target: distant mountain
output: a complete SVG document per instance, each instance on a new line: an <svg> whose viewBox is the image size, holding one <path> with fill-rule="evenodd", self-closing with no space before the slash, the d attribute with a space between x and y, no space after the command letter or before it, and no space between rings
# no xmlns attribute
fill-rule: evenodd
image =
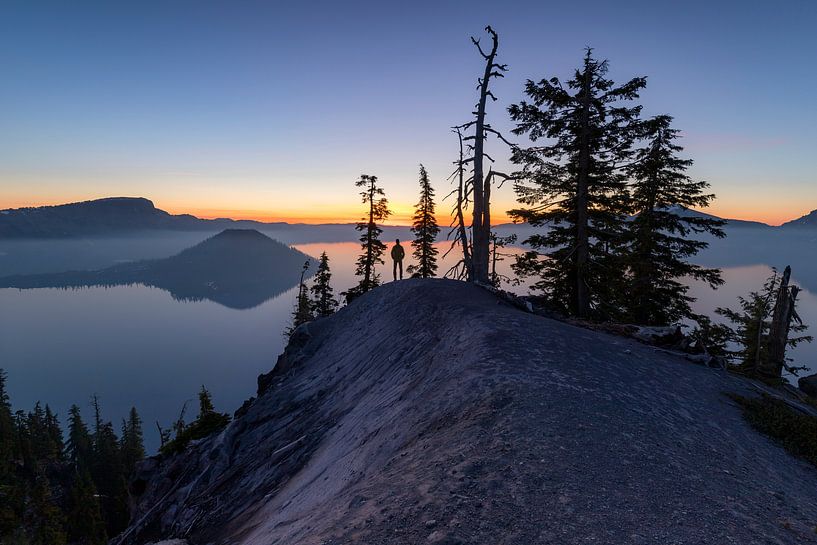
<svg viewBox="0 0 817 545"><path fill-rule="evenodd" d="M814 210L809 213L799 218L785 223L780 226L786 228L817 228L817 210Z"/></svg>
<svg viewBox="0 0 817 545"><path fill-rule="evenodd" d="M43 239L57 239L91 237L104 237L161 231L216 232L231 228L254 229L270 233L277 239L292 244L300 243L357 241L359 234L354 229L354 224L292 224L284 222L263 222L251 220L235 220L227 218L203 219L187 214L174 215L155 207L151 201L145 198L123 197L113 197L82 202L51 206L0 210L0 240ZM384 240L397 238L406 239L410 236L408 227L387 225L384 229Z"/></svg>
<svg viewBox="0 0 817 545"><path fill-rule="evenodd" d="M263 226L272 227L285 224L279 223L264 224L260 222L225 219L204 220L187 214L173 215L159 209L147 198L113 197L95 200L52 206L0 210L0 238L46 238L96 235L148 230L216 230L238 226Z"/></svg>
<svg viewBox="0 0 817 545"><path fill-rule="evenodd" d="M745 220L731 219L723 218L710 214L691 209L678 205L677 205L670 208L670 210L681 216L688 216L727 221L726 227L741 227L764 228L772 228L772 226L762 222Z"/></svg>
<svg viewBox="0 0 817 545"><path fill-rule="evenodd" d="M300 272L305 261L315 262L311 257L270 238L255 230L228 229L172 257L121 264L95 271L72 271L61 273L0 277L0 288L19 288L23 289L51 287L66 288L142 284L166 290L179 300L195 300L208 299L232 308L251 308L285 291L298 283Z"/></svg>
<svg viewBox="0 0 817 545"><path fill-rule="evenodd" d="M721 218L716 216L677 205L670 208L671 211L681 216L685 216L705 218L726 221L726 228L735 228L774 229L774 227L762 222ZM507 236L511 234L517 234L519 244L531 235L542 231L543 227L533 227L526 223L512 224L514 223L506 223L494 226L493 228L496 233L501 236Z"/></svg>

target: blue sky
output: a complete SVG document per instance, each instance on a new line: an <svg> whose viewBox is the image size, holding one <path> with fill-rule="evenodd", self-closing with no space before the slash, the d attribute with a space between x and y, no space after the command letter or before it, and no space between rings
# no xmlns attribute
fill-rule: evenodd
<svg viewBox="0 0 817 545"><path fill-rule="evenodd" d="M588 45L611 63L611 77L619 81L641 74L649 77L642 99L646 114L670 113L685 136L687 155L697 161L692 174L710 181L719 198L713 210L723 215L779 222L817 208L817 177L814 173L817 146L816 65L817 2L455 2L45 2L4 2L0 8L0 63L4 75L0 89L0 208L117 195L147 196L164 208L207 215L294 219L354 219L358 204L353 182L361 172L378 175L401 216L416 199L418 163L424 163L442 195L457 145L447 128L470 118L481 61L468 39L489 23L500 33L500 58L511 70L494 88L499 100L489 111L494 127L509 129L505 107L521 99L524 80L555 76L567 79ZM495 210L513 207L513 192L507 187L496 193ZM493 144L494 156L508 155L501 146Z"/></svg>

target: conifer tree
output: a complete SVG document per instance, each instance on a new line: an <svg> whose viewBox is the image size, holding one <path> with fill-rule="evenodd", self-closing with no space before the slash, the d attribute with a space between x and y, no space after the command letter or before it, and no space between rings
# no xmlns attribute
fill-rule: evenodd
<svg viewBox="0 0 817 545"><path fill-rule="evenodd" d="M63 528L64 518L59 508L55 503L51 486L46 476L42 473L37 474L30 496L27 515L27 528L29 529L31 545L62 545L66 543L66 536Z"/></svg>
<svg viewBox="0 0 817 545"><path fill-rule="evenodd" d="M4 542L5 538L19 527L23 506L23 500L22 487L15 473L15 460L17 456L17 441L16 426L6 385L7 376L4 370L0 368L0 543Z"/></svg>
<svg viewBox="0 0 817 545"><path fill-rule="evenodd" d="M627 224L625 240L625 261L630 275L626 301L629 322L646 325L667 325L693 316L690 303L694 300L687 295L688 285L680 280L685 277L707 282L713 289L723 283L718 269L710 269L689 263L687 259L708 246L707 242L697 240L694 236L705 232L720 238L726 235L721 228L726 222L690 212L691 207L706 208L715 196L704 192L709 186L708 182L692 180L686 173L693 161L677 157L683 148L675 142L679 131L671 127L672 117L661 115L643 122L641 127L646 146L638 151L627 171L631 181L631 211L635 217Z"/></svg>
<svg viewBox="0 0 817 545"><path fill-rule="evenodd" d="M69 410L68 431L68 439L66 445L66 452L70 463L78 470L85 469L87 470L90 466L92 454L92 441L90 432L86 424L82 419L79 407L76 405L72 405Z"/></svg>
<svg viewBox="0 0 817 545"><path fill-rule="evenodd" d="M307 288L304 279L306 273L311 262L306 261L302 269L298 289L298 293L294 310L292 316L292 324L286 331L286 336L290 337L299 326L313 319Z"/></svg>
<svg viewBox="0 0 817 545"><path fill-rule="evenodd" d="M727 351L727 356L734 361L746 372L755 373L769 360L770 328L775 305L780 286L781 277L774 269L760 291L750 292L748 296L738 298L740 310L725 308L716 308L716 313L727 318L731 325L727 326L729 333L728 341L738 346L736 349ZM806 334L787 338L785 347L792 348L804 342L812 342L812 337ZM802 333L808 328L795 313L796 318L789 330L794 333ZM795 371L799 369L783 364L791 371Z"/></svg>
<svg viewBox="0 0 817 545"><path fill-rule="evenodd" d="M94 395L91 402L94 412L94 428L92 436L92 450L91 463L89 468L92 478L101 498L101 508L108 535L117 535L127 526L128 516L127 489L125 471L119 446L119 440L116 435L112 423L103 421L101 411L101 405L98 397Z"/></svg>
<svg viewBox="0 0 817 545"><path fill-rule="evenodd" d="M15 452L15 444L14 440L15 432L15 427L13 414L9 396L6 388L7 374L3 369L0 369L0 479L11 473L12 468L12 464Z"/></svg>
<svg viewBox="0 0 817 545"><path fill-rule="evenodd" d="M356 225L356 229L362 233L360 239L362 253L356 262L356 275L361 277L358 285L345 292L348 301L371 290L380 284L379 276L375 269L377 264L385 264L382 257L386 247L380 239L383 230L378 224L388 218L390 212L384 190L379 186L377 177L363 174L357 182L355 186L365 188L361 192L362 203L368 206L367 216Z"/></svg>
<svg viewBox="0 0 817 545"><path fill-rule="evenodd" d="M142 421L137 412L135 407L131 407L128 418L122 422L121 451L125 474L129 476L134 470L137 463L145 457L145 452L142 425Z"/></svg>
<svg viewBox="0 0 817 545"><path fill-rule="evenodd" d="M510 106L509 113L516 126L513 132L518 135L527 135L532 142L547 141L527 148L515 147L511 160L522 168L515 187L519 203L528 207L510 211L513 217L536 226L548 226L546 232L529 237L525 242L536 250L544 249L547 259L542 260L536 252L528 252L514 265L517 274L541 277L533 288L543 291L560 310L581 318L607 317L618 312L616 280L621 276L616 251L621 246L627 207L626 178L621 166L631 153L640 107L629 104L646 84L645 77L635 78L620 86L606 78L608 62L595 60L588 48L582 65L565 85L557 78L526 82L525 91L530 100Z"/></svg>
<svg viewBox="0 0 817 545"><path fill-rule="evenodd" d="M415 236L411 244L413 248L413 255L417 262L408 267L407 272L414 277L426 278L435 276L438 267L437 262L438 249L433 245L440 230L436 220L435 213L434 191L430 183L427 172L423 165L420 165L420 173L419 177L420 187L420 198L415 207L415 213L413 217L413 224L411 230Z"/></svg>
<svg viewBox="0 0 817 545"><path fill-rule="evenodd" d="M319 317L333 314L338 306L338 301L334 298L333 289L330 283L331 279L331 272L329 264L329 259L326 252L322 252L314 279L313 284L310 289L312 293L311 309L314 314Z"/></svg>
<svg viewBox="0 0 817 545"><path fill-rule="evenodd" d="M67 520L66 529L69 542L78 545L104 545L107 541L105 526L100 509L99 501L96 488L87 470L75 471L75 473L68 493L67 504Z"/></svg>

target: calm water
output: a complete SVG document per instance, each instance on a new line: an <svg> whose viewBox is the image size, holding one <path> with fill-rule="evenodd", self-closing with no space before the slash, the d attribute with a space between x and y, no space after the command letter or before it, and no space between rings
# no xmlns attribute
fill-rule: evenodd
<svg viewBox="0 0 817 545"><path fill-rule="evenodd" d="M47 289L28 290L0 289L0 366L9 373L9 388L15 408L30 408L38 399L48 403L63 417L72 403L78 403L89 417L88 398L95 393L101 397L106 418L118 423L130 407L135 405L144 419L147 443L152 449L158 443L155 421L166 426L177 417L184 402L189 401L188 417L194 417L197 410L196 392L205 384L213 393L218 409L231 412L255 392L257 374L269 371L285 345L282 332L288 325L296 292L295 288L250 310L233 310L210 301L179 302L160 289L137 286L124 287L71 290ZM731 265L724 269L725 286L717 291L693 283L692 294L699 298L696 311L710 313L718 306L735 306L736 297L759 287L771 270L765 264ZM297 244L297 249L317 257L324 249L330 257L336 294L356 283L353 273L358 244L348 242ZM806 288L800 295L800 314L806 322L817 326L817 296ZM817 363L817 345L803 345L791 354L799 365ZM205 238L208 234L196 234L162 248L168 255ZM381 266L383 280L391 280L391 270ZM441 273L455 261L451 257L441 267ZM510 259L499 267L507 274ZM814 277L800 283L814 286Z"/></svg>

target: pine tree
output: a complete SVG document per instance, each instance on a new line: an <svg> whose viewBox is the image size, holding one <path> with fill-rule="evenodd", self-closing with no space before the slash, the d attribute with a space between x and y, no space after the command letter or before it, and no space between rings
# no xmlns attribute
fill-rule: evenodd
<svg viewBox="0 0 817 545"><path fill-rule="evenodd" d="M123 420L120 446L125 473L128 476L132 474L137 463L145 457L145 452L142 425L142 421L137 412L135 407L131 407L127 420Z"/></svg>
<svg viewBox="0 0 817 545"><path fill-rule="evenodd" d="M529 252L520 258L514 268L522 276L541 276L533 288L543 291L558 309L581 318L608 317L619 311L617 279L621 277L616 251L621 246L627 207L626 179L621 166L630 155L640 108L629 104L646 84L645 77L635 78L618 87L606 77L608 62L595 60L588 48L583 64L565 86L556 78L526 82L525 91L531 101L510 106L509 113L516 126L513 133L527 136L534 142L548 140L540 146L514 148L511 161L522 166L522 171L515 174L518 201L528 207L511 211L512 216L536 226L547 226L547 232L529 237L525 242L536 250L544 249L546 258L542 260L536 252Z"/></svg>
<svg viewBox="0 0 817 545"><path fill-rule="evenodd" d="M327 316L334 313L338 305L338 301L334 298L333 289L330 283L331 277L331 273L329 263L329 259L326 252L322 252L314 279L313 284L310 289L312 293L311 310L317 316Z"/></svg>
<svg viewBox="0 0 817 545"><path fill-rule="evenodd" d="M693 316L690 304L695 300L687 295L689 287L680 280L685 277L707 282L713 289L723 283L718 269L710 269L689 263L687 259L707 247L708 243L691 237L705 232L720 238L726 235L721 228L725 222L689 211L693 207L707 207L715 196L704 192L710 185L703 181L694 181L686 173L693 161L677 157L683 148L677 144L678 130L671 127L672 117L663 115L643 122L641 128L647 145L638 151L627 172L631 180L631 211L635 217L628 223L625 239L625 262L630 274L630 284L626 301L629 321L646 325L667 325Z"/></svg>
<svg viewBox="0 0 817 545"><path fill-rule="evenodd" d="M82 419L79 407L76 405L72 405L69 410L68 440L66 444L66 451L68 459L72 466L78 470L86 470L90 467L92 455L92 440L90 432L86 424Z"/></svg>
<svg viewBox="0 0 817 545"><path fill-rule="evenodd" d="M9 396L6 388L7 374L3 369L0 369L0 479L10 475L12 471L13 461L15 454L15 427L13 414Z"/></svg>
<svg viewBox="0 0 817 545"><path fill-rule="evenodd" d="M718 308L716 313L726 318L732 324L728 326L730 343L737 345L736 349L727 351L727 356L746 372L754 373L769 360L769 330L781 279L778 271L774 270L765 282L761 291L753 291L747 296L738 298L740 309ZM800 343L813 341L811 336L803 335L787 338L787 347L795 347ZM808 328L798 317L790 330L794 333L801 333Z"/></svg>
<svg viewBox="0 0 817 545"><path fill-rule="evenodd" d="M413 217L413 225L411 229L416 238L411 242L413 249L413 256L417 260L417 264L408 267L407 272L417 278L426 278L435 276L438 267L437 262L438 249L433 245L440 230L435 217L434 191L430 183L427 172L423 165L420 165L420 172L419 179L421 191L419 200L415 207L415 213Z"/></svg>
<svg viewBox="0 0 817 545"><path fill-rule="evenodd" d="M206 417L215 412L214 406L212 401L212 397L210 393L203 384L198 395L200 408L199 409L199 415L198 417L200 420Z"/></svg>
<svg viewBox="0 0 817 545"><path fill-rule="evenodd" d="M119 440L116 435L112 423L102 420L101 405L98 397L94 395L91 402L94 412L94 428L92 436L92 450L91 463L89 468L92 478L101 498L101 508L106 528L107 535L117 535L126 527L129 519L127 488L125 470L119 445Z"/></svg>
<svg viewBox="0 0 817 545"><path fill-rule="evenodd" d="M104 545L107 541L107 537L95 486L87 470L75 471L75 473L68 493L67 508L67 520L66 529L69 542L78 545Z"/></svg>
<svg viewBox="0 0 817 545"><path fill-rule="evenodd" d="M302 269L298 289L298 293L294 310L292 316L292 323L287 329L285 333L287 337L291 337L295 330L301 325L312 320L313 317L307 289L304 279L306 273L310 265L310 261L306 261Z"/></svg>
<svg viewBox="0 0 817 545"><path fill-rule="evenodd" d="M46 404L45 411L45 418L44 422L45 432L48 442L48 459L53 462L59 462L63 461L64 444L64 440L61 426L57 415L53 412L48 404Z"/></svg>
<svg viewBox="0 0 817 545"><path fill-rule="evenodd" d="M382 233L382 228L377 224L388 218L391 213L388 207L388 201L382 188L378 186L378 177L363 174L356 183L357 187L365 188L360 194L362 198L362 203L368 205L367 216L356 225L356 229L362 233L360 238L362 253L356 262L356 275L361 277L358 285L345 292L348 301L371 290L380 284L379 276L376 272L375 268L377 264L385 264L382 257L386 247L379 237Z"/></svg>
<svg viewBox="0 0 817 545"><path fill-rule="evenodd" d="M54 500L51 486L46 476L42 473L38 473L30 495L27 516L27 522L26 526L29 531L31 545L61 545L66 543L66 536L63 529L64 519L62 513Z"/></svg>
<svg viewBox="0 0 817 545"><path fill-rule="evenodd" d="M18 455L18 451L16 427L9 396L7 392L6 384L7 376L4 370L0 368L0 543L4 542L6 537L20 526L23 504L23 487L15 472L15 462Z"/></svg>

